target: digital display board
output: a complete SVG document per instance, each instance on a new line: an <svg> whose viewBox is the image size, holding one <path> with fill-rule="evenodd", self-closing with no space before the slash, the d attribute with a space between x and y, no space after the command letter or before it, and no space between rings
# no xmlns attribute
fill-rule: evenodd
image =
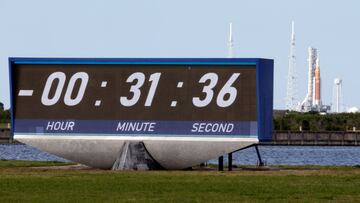
<svg viewBox="0 0 360 203"><path fill-rule="evenodd" d="M87 134L149 136L210 136L233 137L258 137L260 117L264 117L259 110L259 94L261 90L259 80L259 60L200 60L156 59L152 60L136 59L104 59L100 60L80 59L18 59L10 59L11 68L13 116L14 133L32 133L37 135L62 133L71 134Z"/></svg>

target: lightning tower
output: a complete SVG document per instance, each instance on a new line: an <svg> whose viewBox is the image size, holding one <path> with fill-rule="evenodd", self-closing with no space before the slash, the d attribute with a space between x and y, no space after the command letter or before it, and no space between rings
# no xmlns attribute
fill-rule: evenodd
<svg viewBox="0 0 360 203"><path fill-rule="evenodd" d="M230 23L230 27L228 43L228 58L233 58L234 56L234 43L233 38L232 27L232 23Z"/></svg>
<svg viewBox="0 0 360 203"><path fill-rule="evenodd" d="M297 89L296 85L297 81L296 68L295 42L295 38L294 21L292 21L292 30L290 47L289 62L288 72L287 85L286 107L286 109L293 111L296 110L298 100L297 95Z"/></svg>

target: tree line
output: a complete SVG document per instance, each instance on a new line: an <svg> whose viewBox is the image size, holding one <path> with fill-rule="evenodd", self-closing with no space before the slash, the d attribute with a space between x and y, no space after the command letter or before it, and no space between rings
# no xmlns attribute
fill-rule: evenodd
<svg viewBox="0 0 360 203"><path fill-rule="evenodd" d="M10 111L8 110L1 110L0 108L0 123L10 123Z"/></svg>
<svg viewBox="0 0 360 203"><path fill-rule="evenodd" d="M278 115L274 114L273 125L274 130L299 131L299 130L308 131L347 131L360 130L360 113L348 113L328 114L310 113L290 112L286 112L283 114Z"/></svg>

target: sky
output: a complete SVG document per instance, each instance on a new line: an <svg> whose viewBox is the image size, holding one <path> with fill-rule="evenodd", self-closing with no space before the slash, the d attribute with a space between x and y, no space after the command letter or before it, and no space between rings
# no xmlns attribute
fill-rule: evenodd
<svg viewBox="0 0 360 203"><path fill-rule="evenodd" d="M285 103L291 30L291 21L295 20L296 44L296 68L298 75L297 87L299 100L303 99L306 94L307 66L307 48L311 46L316 47L320 53L323 103L330 104L332 100L334 78L343 79L342 102L346 107L355 106L360 108L360 95L356 90L360 85L360 66L357 62L360 56L360 11L360 0L300 0L296 1L274 0L270 1L252 0L196 0L183 0L179 1L159 0L105 0L101 1L89 0L61 0L57 1L41 0L22 1L18 0L0 0L0 102L4 103L6 108L10 107L8 64L8 57L52 57L147 58L166 58L170 57L181 58L219 58L227 56L227 43L229 32L229 22L233 23L235 47L235 56L241 58L267 58L274 59L274 109L285 109Z"/></svg>

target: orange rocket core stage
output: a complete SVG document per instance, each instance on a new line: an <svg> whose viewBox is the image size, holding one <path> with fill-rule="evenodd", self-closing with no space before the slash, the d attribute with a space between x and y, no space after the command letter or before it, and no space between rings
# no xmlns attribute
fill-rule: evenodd
<svg viewBox="0 0 360 203"><path fill-rule="evenodd" d="M315 104L320 105L321 98L320 79L320 69L318 61L317 61L315 69Z"/></svg>

